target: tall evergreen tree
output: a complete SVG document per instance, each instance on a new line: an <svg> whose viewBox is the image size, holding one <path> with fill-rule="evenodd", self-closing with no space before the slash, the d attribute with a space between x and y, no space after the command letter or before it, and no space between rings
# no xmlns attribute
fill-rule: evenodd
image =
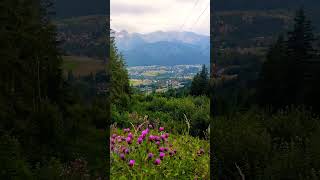
<svg viewBox="0 0 320 180"><path fill-rule="evenodd" d="M320 66L319 59L316 55L316 51L314 47L314 40L315 40L311 23L306 17L303 9L299 9L295 14L293 30L289 32L286 42L283 37L280 37L276 43L272 46L267 54L267 59L263 65L260 75L260 79L258 91L258 98L261 105L271 105L275 108L281 108L290 105L300 105L315 106L314 102L314 98L319 96L314 90L318 88L319 74L319 70Z"/></svg>
<svg viewBox="0 0 320 180"><path fill-rule="evenodd" d="M112 104L119 108L127 108L128 106L130 96L131 92L129 82L129 78L123 56L120 54L115 44L115 40L114 37L111 37L110 42L110 58L108 63L107 64L107 71L108 75L110 78L110 85L109 90L110 96L110 100Z"/></svg>
<svg viewBox="0 0 320 180"><path fill-rule="evenodd" d="M288 84L291 90L287 92L289 97L290 95L293 100L292 104L304 104L305 94L306 78L310 75L308 71L308 66L310 62L314 57L315 53L315 49L313 48L314 40L314 36L313 31L310 20L308 20L303 9L301 7L296 13L294 20L294 26L293 30L288 33L287 50L288 57L290 61L288 63L289 71L291 79L288 79Z"/></svg>
<svg viewBox="0 0 320 180"><path fill-rule="evenodd" d="M207 69L205 65L203 65L201 71L195 75L192 81L191 87L190 90L190 94L193 95L197 96L202 95L208 95L209 79L208 69Z"/></svg>
<svg viewBox="0 0 320 180"><path fill-rule="evenodd" d="M290 77L287 67L288 63L287 48L285 40L283 36L280 36L275 44L271 46L267 53L266 60L262 66L259 78L259 83L258 94L259 104L266 105L271 105L275 108L279 108L284 106L290 102L290 98L287 97L286 94L290 89L286 83Z"/></svg>

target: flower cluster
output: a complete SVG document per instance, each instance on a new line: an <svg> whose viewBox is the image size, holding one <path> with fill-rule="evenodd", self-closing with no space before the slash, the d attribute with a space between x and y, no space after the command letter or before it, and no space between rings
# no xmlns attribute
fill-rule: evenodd
<svg viewBox="0 0 320 180"><path fill-rule="evenodd" d="M169 143L169 133L166 133L164 127L160 127L159 129L154 129L153 130L154 126L150 124L143 128L143 125L139 125L137 129L134 129L134 134L130 128L124 128L122 132L118 133L114 133L110 138L110 143L111 153L115 153L119 158L121 160L127 162L129 167L133 168L137 160L137 164L142 163L146 163L151 162L151 164L160 165L163 160L167 157L165 156L170 157L174 156L177 152L173 147L173 145ZM139 156L142 151L142 158L138 158L135 156L136 159L131 158L130 153L134 152L139 152Z"/></svg>

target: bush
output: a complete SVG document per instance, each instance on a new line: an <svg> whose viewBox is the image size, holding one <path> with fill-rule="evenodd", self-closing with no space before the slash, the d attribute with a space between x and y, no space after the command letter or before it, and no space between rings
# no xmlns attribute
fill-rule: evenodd
<svg viewBox="0 0 320 180"><path fill-rule="evenodd" d="M213 172L216 179L237 179L241 176L236 166L237 164L247 179L315 179L319 178L320 166L320 145L319 141L320 135L320 129L319 118L315 117L309 112L301 108L289 108L273 115L268 115L264 112L257 110L253 110L243 113L237 113L231 116L220 117L214 118L211 134L211 141L214 151L214 167Z"/></svg>
<svg viewBox="0 0 320 180"><path fill-rule="evenodd" d="M186 97L180 98L160 97L156 95L143 96L145 95L133 95L131 101L132 101L131 106L128 111L121 111L121 113L114 107L112 110L112 114L113 122L117 123L118 127L126 127L131 126L129 122L140 123L136 120L130 118L130 114L138 114L139 116L143 116L147 115L149 120L151 119L156 120L158 119L161 124L165 126L170 128L173 133L180 133L184 132L187 128L186 122L186 118L189 120L193 130L191 133L192 136L204 136L203 132L208 128L209 124L209 97Z"/></svg>
<svg viewBox="0 0 320 180"><path fill-rule="evenodd" d="M0 175L0 179L24 179L29 180L27 179L32 179L32 173L27 163L23 158L21 154L20 144L19 144L18 140L8 135L2 135L4 136L0 136L0 170L1 168Z"/></svg>

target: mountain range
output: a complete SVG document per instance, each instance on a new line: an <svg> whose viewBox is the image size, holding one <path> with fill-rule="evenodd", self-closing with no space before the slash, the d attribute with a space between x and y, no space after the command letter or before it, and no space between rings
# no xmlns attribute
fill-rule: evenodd
<svg viewBox="0 0 320 180"><path fill-rule="evenodd" d="M198 34L191 32L182 32L170 31L166 32L162 31L158 31L145 34L137 33L129 33L123 30L119 32L115 32L114 35L118 49L123 55L125 59L128 66L149 65L167 65L190 64L209 64L210 60L210 37L208 36Z"/></svg>

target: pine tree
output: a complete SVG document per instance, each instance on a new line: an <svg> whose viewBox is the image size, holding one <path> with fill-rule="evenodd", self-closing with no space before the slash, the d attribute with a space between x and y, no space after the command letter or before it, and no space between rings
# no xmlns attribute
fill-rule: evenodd
<svg viewBox="0 0 320 180"><path fill-rule="evenodd" d="M288 62L288 66L291 79L288 79L288 84L290 88L290 91L288 91L288 96L290 96L293 100L292 104L304 104L306 87L306 79L310 75L308 71L308 67L315 54L315 49L313 48L314 38L313 30L311 24L310 20L308 20L303 9L301 7L296 13L294 20L294 26L293 30L288 33L287 50L288 57L290 61Z"/></svg>
<svg viewBox="0 0 320 180"><path fill-rule="evenodd" d="M205 65L203 65L201 71L195 75L192 81L191 87L190 90L190 94L193 95L197 96L204 95L208 95L209 78L208 71Z"/></svg>
<svg viewBox="0 0 320 180"><path fill-rule="evenodd" d="M114 37L111 37L110 42L110 58L108 63L107 64L107 73L110 78L110 88L109 86L110 99L111 103L120 108L127 108L128 106L130 96L131 92L129 82L129 78L123 56L120 54L115 44L115 40Z"/></svg>
<svg viewBox="0 0 320 180"><path fill-rule="evenodd" d="M266 60L262 66L259 78L258 98L259 104L268 106L270 105L275 108L279 108L284 106L290 102L290 99L287 98L286 94L290 89L286 83L289 77L289 73L287 70L288 59L287 54L287 48L285 40L283 36L280 36L275 44L271 46L267 53Z"/></svg>
<svg viewBox="0 0 320 180"><path fill-rule="evenodd" d="M258 92L258 98L261 105L270 105L277 109L278 108L282 108L289 105L300 105L315 106L314 102L314 98L319 97L313 89L317 89L319 80L319 71L320 67L319 58L316 57L316 52L314 48L314 36L312 29L311 22L306 17L303 9L299 9L296 13L294 20L294 26L292 31L288 32L288 37L286 42L282 36L278 40L270 49L267 55L267 60L263 65L261 71Z"/></svg>

